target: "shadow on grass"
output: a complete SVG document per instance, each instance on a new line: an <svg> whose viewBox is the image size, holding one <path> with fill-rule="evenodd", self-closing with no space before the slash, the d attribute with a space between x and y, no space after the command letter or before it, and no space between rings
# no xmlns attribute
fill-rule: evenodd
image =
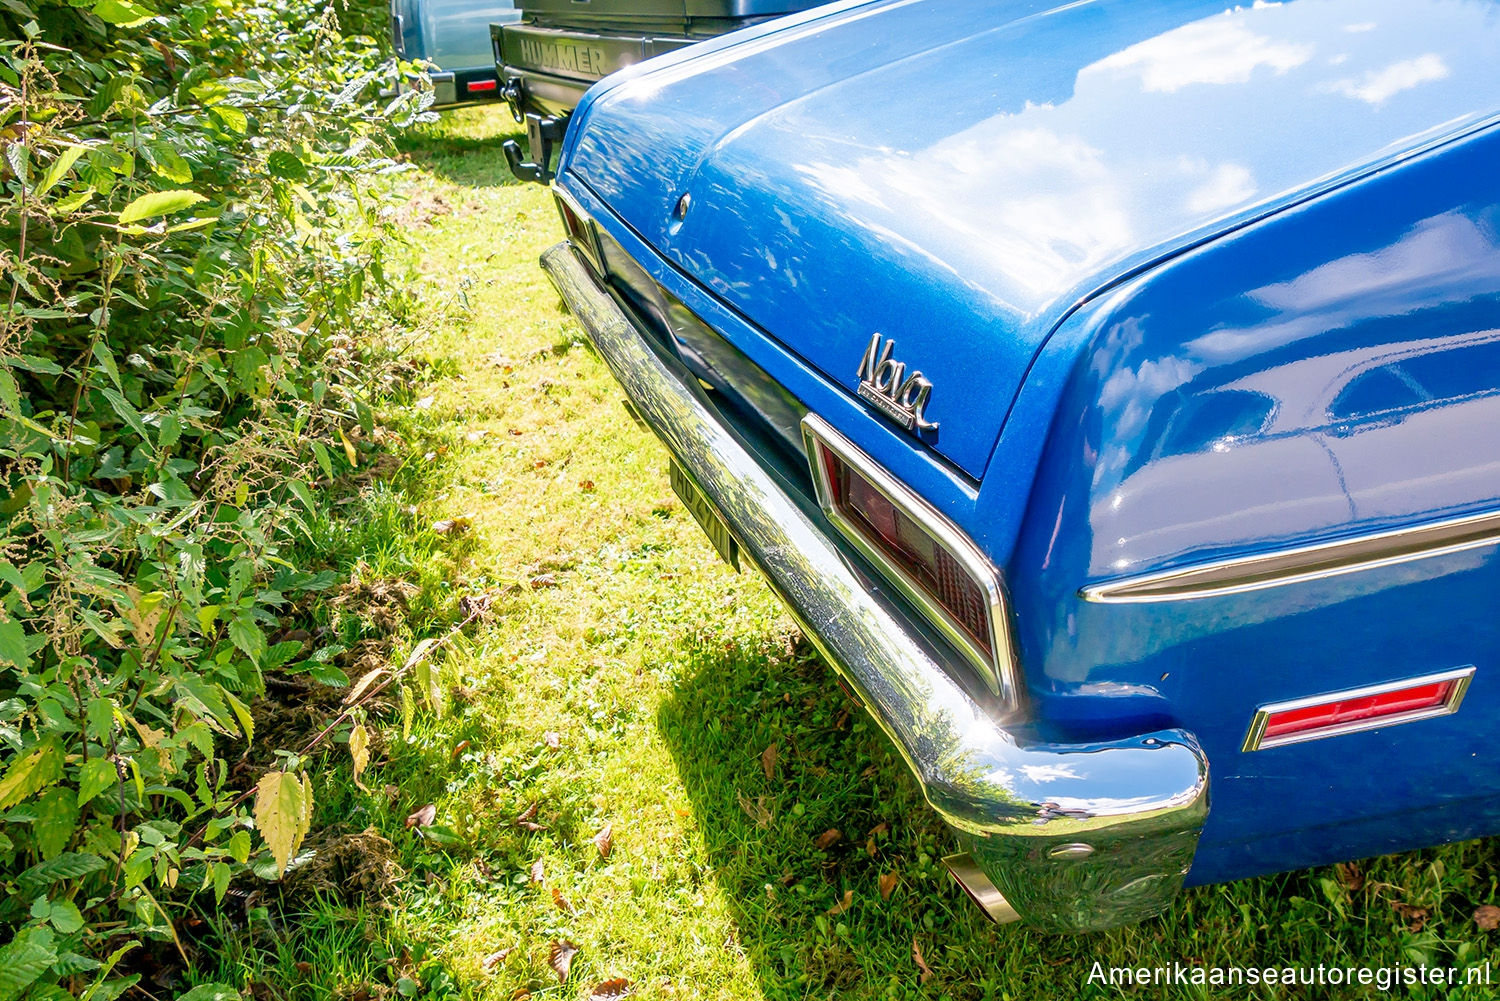
<svg viewBox="0 0 1500 1001"><path fill-rule="evenodd" d="M1444 939L1393 917L1392 902L1418 899L1435 866L1460 894L1485 882L1483 842L1363 862L1364 879L1330 867L1186 891L1168 914L1140 925L1093 935L1047 936L1018 925L994 926L950 882L939 861L955 844L884 733L837 689L831 672L806 645L747 648L715 641L707 630L685 646L690 670L661 710L659 722L694 808L714 877L735 918L739 942L767 997L1119 997L1122 990L1144 997L1191 998L1231 996L1202 986L1122 988L1090 979L1097 969L1170 965L1385 966L1418 962L1447 966L1464 959ZM1449 932L1473 938L1468 905L1442 907ZM1361 988L1324 987L1288 997L1357 997ZM925 985L913 955L914 940L934 973ZM1432 992L1422 997L1469 997Z"/></svg>
<svg viewBox="0 0 1500 1001"><path fill-rule="evenodd" d="M459 109L445 113L440 121L401 133L396 140L397 149L414 163L438 177L455 184L474 187L503 187L521 183L510 173L502 147L507 140L515 139L524 147L526 143L525 126L515 123L504 103Z"/></svg>

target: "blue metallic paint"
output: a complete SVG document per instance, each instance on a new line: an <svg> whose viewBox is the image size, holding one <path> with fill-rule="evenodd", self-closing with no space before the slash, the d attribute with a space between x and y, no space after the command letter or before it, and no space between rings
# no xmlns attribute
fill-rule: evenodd
<svg viewBox="0 0 1500 1001"><path fill-rule="evenodd" d="M1500 132L1489 130L1225 238L1143 277L1074 321L1092 334L1064 400L1031 499L1032 522L1008 571L1021 648L1039 715L1065 728L1180 726L1197 735L1214 765L1214 805L1192 878L1205 881L1443 841L1500 829L1500 770L1489 764L1488 723L1500 715L1500 694L1490 674L1500 638L1491 598L1500 583L1500 552L1483 549L1274 589L1178 603L1104 606L1080 598L1081 584L1500 507L1500 175ZM1453 717L1247 755L1238 752L1252 708L1263 703L1468 665L1479 667L1462 713ZM1359 768L1331 773L1329 754L1360 761ZM1308 807L1268 813L1256 807L1269 799ZM1269 838L1276 853L1249 846Z"/></svg>
<svg viewBox="0 0 1500 1001"><path fill-rule="evenodd" d="M1500 8L1471 0L1393 4L1307 1L1227 12L1211 4L1130 5L1104 0L1041 17L1042 5L948 4L950 20L921 3L841 4L674 55L591 90L570 130L559 181L644 269L787 389L966 530L1005 572L1036 731L1044 739L1101 740L1173 726L1195 733L1211 763L1214 803L1189 881L1209 882L1500 831L1500 776L1484 746L1500 693L1490 677L1500 629L1490 607L1500 555L1485 549L1270 590L1165 604L1099 605L1080 598L1085 583L1500 506L1500 171L1500 132L1485 127L1500 107ZM1009 268L1031 232L995 212L991 150L1034 123L1039 131L1064 122L1103 187L1116 189L1130 238L1109 239L1071 181L1005 174L1011 189L1040 183L1090 254L1057 256L1048 280L1024 286ZM1238 749L1257 704L1469 665L1479 668L1461 714L1246 755ZM936 383L930 417L943 422L942 459L877 417L851 394L860 347L877 328ZM1196 63L1168 59L1201 32L1243 32ZM986 235L1015 241L1003 261L943 203L986 223ZM682 189L694 192L693 224L673 231L667 215ZM1191 178L1222 185L1220 204L1192 206ZM1083 85L1103 67L1121 74L1109 92ZM945 156L963 137L981 140L966 157ZM1030 18L977 36L971 25L1007 23L1015 13Z"/></svg>
<svg viewBox="0 0 1500 1001"><path fill-rule="evenodd" d="M835 381L853 389L858 355L874 330L896 339L899 356L934 381L929 418L944 424L933 445L968 474L981 476L1017 388L1037 348L1068 309L1110 279L1232 224L1262 214L1491 118L1500 68L1486 53L1500 45L1500 22L1489 4L1395 0L1336 0L1234 9L1195 0L1143 5L1117 0L1069 5L944 0L940 17L929 2L888 3L816 21L622 82L594 98L566 163L654 247ZM670 211L685 192L694 205L681 221ZM968 391L974 370L985 372L984 393Z"/></svg>

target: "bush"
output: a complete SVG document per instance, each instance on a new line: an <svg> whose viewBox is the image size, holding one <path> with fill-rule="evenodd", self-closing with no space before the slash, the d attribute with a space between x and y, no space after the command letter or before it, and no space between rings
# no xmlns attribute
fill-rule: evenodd
<svg viewBox="0 0 1500 1001"><path fill-rule="evenodd" d="M173 4L158 13L139 0L0 0L0 571L0 928L0 998L115 997L133 984L125 956L144 939L179 940L168 913L192 898L217 901L254 866L274 877L308 828L310 785L292 752L262 779L253 828L247 781L229 770L253 734L250 702L263 691L265 671L318 665L297 641L273 642L278 624L335 575L296 564L297 543L327 484L356 461L356 441L373 430L369 330L381 320L391 233L374 194L395 165L387 156L389 128L426 116L423 98L408 93L381 110L367 98L401 69L382 62L374 39L341 35L335 14L300 1L264 7L228 0Z"/></svg>

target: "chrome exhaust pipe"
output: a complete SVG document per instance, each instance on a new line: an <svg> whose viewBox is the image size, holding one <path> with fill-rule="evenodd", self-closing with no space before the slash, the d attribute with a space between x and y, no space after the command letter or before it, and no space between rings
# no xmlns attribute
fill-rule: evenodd
<svg viewBox="0 0 1500 1001"><path fill-rule="evenodd" d="M1020 916L986 874L976 865L969 853L960 853L943 858L943 863L956 883L960 886L974 903L992 920L999 925L1019 920Z"/></svg>

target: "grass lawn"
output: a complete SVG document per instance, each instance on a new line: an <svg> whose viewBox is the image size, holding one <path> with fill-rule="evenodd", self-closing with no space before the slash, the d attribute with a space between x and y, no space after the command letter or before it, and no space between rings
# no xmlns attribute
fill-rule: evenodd
<svg viewBox="0 0 1500 1001"><path fill-rule="evenodd" d="M1454 964L1500 964L1493 934L1475 926L1474 908L1496 902L1496 840L1191 891L1164 918L1106 934L1059 938L987 923L949 882L938 861L952 844L884 735L838 692L829 669L805 646L758 576L728 570L669 491L664 450L626 417L620 394L535 263L561 230L546 190L510 181L499 145L519 129L498 109L457 111L408 144L412 198L403 208L420 251L427 355L436 375L392 421L400 441L352 526L327 527L330 545L374 580L400 578L418 586L396 661L419 635L439 635L457 617L455 595L487 594L491 610L433 659L440 668L373 719L373 760L358 789L346 768L319 790L324 852L348 855L321 883L288 895L283 916L250 901L220 960L222 975L288 997L590 998L629 983L633 998L839 998L1375 997L1369 988L1118 988L1089 982L1092 966ZM1426 988L1409 990L1414 998L1494 996L1500 989ZM407 827L407 816L430 802L434 825ZM551 960L572 950L570 972L561 984Z"/></svg>

